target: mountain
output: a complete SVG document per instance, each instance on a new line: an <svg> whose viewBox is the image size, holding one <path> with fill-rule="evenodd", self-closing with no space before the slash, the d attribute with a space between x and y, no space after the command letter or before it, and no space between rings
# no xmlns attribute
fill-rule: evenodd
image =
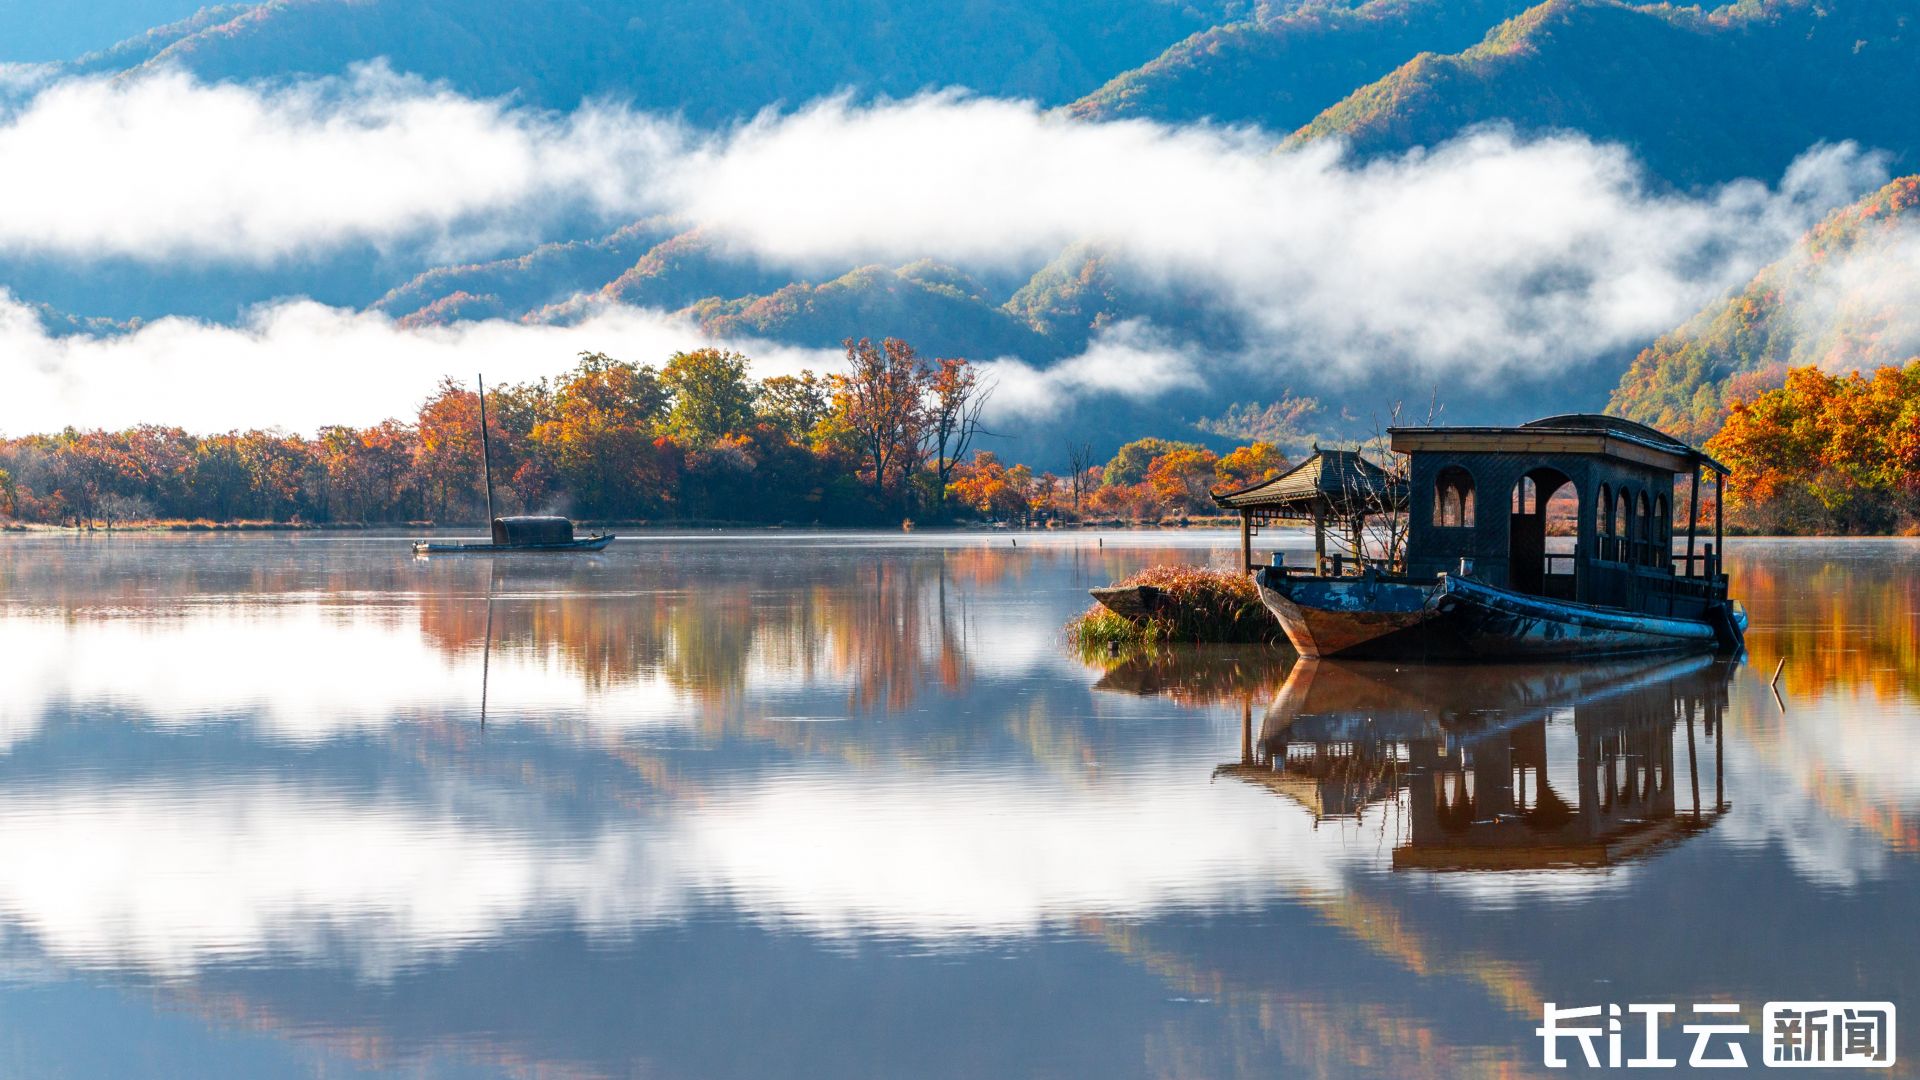
<svg viewBox="0 0 1920 1080"><path fill-rule="evenodd" d="M586 283L605 281L618 275L675 232L669 223L649 218L627 226L606 237L593 240L544 244L521 256L431 269L396 287L371 304L369 308L397 317L413 316L458 295L472 298L489 297L499 309L517 316L573 296Z"/></svg>
<svg viewBox="0 0 1920 1080"><path fill-rule="evenodd" d="M1217 299L1201 288L1178 288L1164 283L1150 288L1115 267L1110 258L1093 245L1074 244L1037 272L1002 305L1014 317L1067 348L1078 350L1094 332L1127 319L1143 318L1183 339L1203 342L1216 349L1231 350L1242 343L1238 320L1220 309Z"/></svg>
<svg viewBox="0 0 1920 1080"><path fill-rule="evenodd" d="M1746 0L1712 11L1665 5L1634 6L1609 0L1550 0L1503 24L1478 45L1450 55L1421 54L1326 110L1293 135L1294 144L1338 136L1364 158L1440 142L1477 124L1506 120L1523 132L1571 130L1629 146L1655 176L1681 186L1717 183L1740 177L1775 177L1812 144L1850 139L1894 152L1899 163L1920 159L1920 54L1920 0L1831 3L1812 0Z"/></svg>
<svg viewBox="0 0 1920 1080"><path fill-rule="evenodd" d="M469 96L514 96L532 105L569 110L587 98L605 97L711 124L746 116L774 103L794 104L851 88L856 94L906 96L924 88L960 85L989 94L1065 103L1223 17L1227 0L819 0L761 4L747 0L269 0L161 31L72 63L71 72L116 72L145 65L174 65L208 79L279 79L300 74L334 74L384 56L396 70L446 82Z"/></svg>
<svg viewBox="0 0 1920 1080"><path fill-rule="evenodd" d="M765 296L706 300L689 309L707 331L718 335L766 338L804 346L831 347L850 336L898 337L911 341L922 355L985 358L1014 354L1033 360L1063 356L1072 346L1047 338L996 304L981 284L958 270L926 260L896 269L879 266L861 267L824 284L794 283Z"/></svg>
<svg viewBox="0 0 1920 1080"><path fill-rule="evenodd" d="M1072 105L1073 113L1091 119L1142 118L1174 123L1205 119L1292 132L1360 86L1384 77L1417 54L1429 51L1452 52L1479 42L1493 26L1527 8L1524 0L1372 0L1357 6L1320 0L1291 10L1262 9L1256 17L1211 28L1186 38L1143 66L1122 73Z"/></svg>
<svg viewBox="0 0 1920 1080"><path fill-rule="evenodd" d="M1814 364L1833 371L1876 367L1920 356L1920 316L1911 300L1920 293L1920 176L1905 176L1853 204L1833 212L1805 236L1787 256L1760 271L1744 288L1706 309L1638 354L1611 397L1610 411L1698 441L1718 429L1732 400L1782 383L1787 366Z"/></svg>

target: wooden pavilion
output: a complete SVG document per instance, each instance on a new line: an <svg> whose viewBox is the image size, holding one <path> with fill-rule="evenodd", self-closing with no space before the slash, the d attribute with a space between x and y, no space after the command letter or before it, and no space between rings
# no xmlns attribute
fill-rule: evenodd
<svg viewBox="0 0 1920 1080"><path fill-rule="evenodd" d="M1320 449L1317 445L1310 457L1280 475L1234 491L1213 494L1217 505L1240 514L1242 566L1253 570L1251 541L1261 525L1277 521L1311 521L1314 526L1316 574L1343 572L1345 560L1337 554L1329 564L1326 545L1328 527L1340 528L1353 547L1355 569L1364 568L1364 523L1367 516L1401 513L1407 506L1407 485L1357 451ZM1388 552L1386 562L1392 562L1394 553Z"/></svg>

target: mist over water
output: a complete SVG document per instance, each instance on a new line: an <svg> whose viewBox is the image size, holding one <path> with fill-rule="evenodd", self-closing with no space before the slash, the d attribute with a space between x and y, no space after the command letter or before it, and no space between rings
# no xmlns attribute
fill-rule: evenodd
<svg viewBox="0 0 1920 1080"><path fill-rule="evenodd" d="M707 533L625 540L589 558L413 559L401 536L0 537L0 1075L167 1073L269 1077L391 1069L419 1075L1441 1075L1539 1069L1539 1003L1740 1001L1756 1025L1764 1000L1912 1000L1920 986L1901 949L1920 872L1920 542L1731 541L1728 569L1754 620L1744 665L1662 657L1574 667L1415 670L1297 662L1282 650L1218 647L1134 660L1081 659L1059 629L1097 586L1150 563L1231 561L1238 537L1199 531L1095 535Z"/></svg>

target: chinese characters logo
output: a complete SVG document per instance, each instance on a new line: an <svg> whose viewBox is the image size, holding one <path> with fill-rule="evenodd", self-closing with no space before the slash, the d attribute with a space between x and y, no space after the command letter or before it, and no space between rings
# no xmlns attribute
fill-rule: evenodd
<svg viewBox="0 0 1920 1080"><path fill-rule="evenodd" d="M1771 1068L1844 1067L1889 1068L1895 1063L1896 1013L1891 1002L1768 1002L1764 1007L1758 1061ZM1544 1004L1541 1026L1534 1031L1543 1040L1544 1062L1548 1068L1568 1068L1572 1051L1589 1068L1669 1068L1678 1066L1680 1058L1662 1053L1662 1020L1679 1012L1675 1004L1598 1005L1564 1008L1550 1002ZM1702 1003L1689 1006L1693 1022L1680 1025L1685 1039L1674 1039L1669 1046L1687 1048L1686 1065L1695 1068L1745 1068L1750 1064L1745 1042L1753 1033L1752 1025L1739 1021L1741 1006L1734 1003Z"/></svg>

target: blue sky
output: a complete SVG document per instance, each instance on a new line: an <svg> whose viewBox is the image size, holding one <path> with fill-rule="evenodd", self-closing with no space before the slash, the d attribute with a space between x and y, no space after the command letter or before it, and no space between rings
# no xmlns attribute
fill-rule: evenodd
<svg viewBox="0 0 1920 1080"><path fill-rule="evenodd" d="M48 0L0 0L0 62L36 62L71 58L107 46L152 27L182 18L205 6L208 0L84 0L80 3L59 3Z"/></svg>

